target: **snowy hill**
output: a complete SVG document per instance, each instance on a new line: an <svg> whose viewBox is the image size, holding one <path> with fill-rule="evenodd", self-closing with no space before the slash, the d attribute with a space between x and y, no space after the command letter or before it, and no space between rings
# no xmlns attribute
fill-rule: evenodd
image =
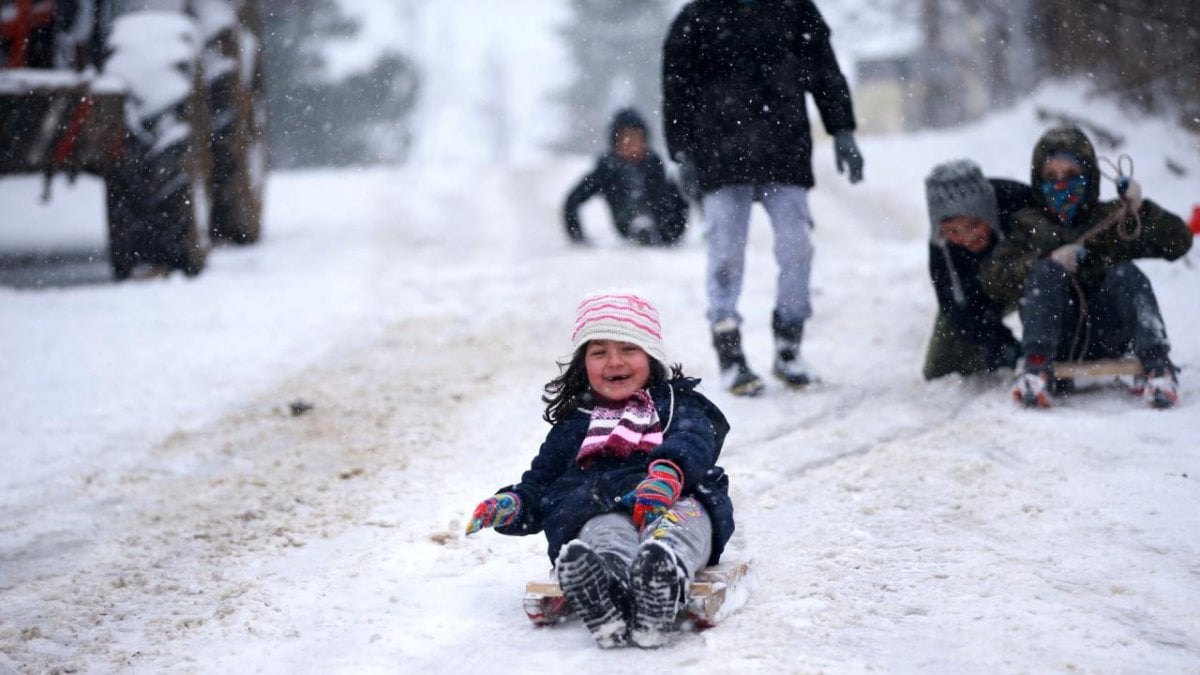
<svg viewBox="0 0 1200 675"><path fill-rule="evenodd" d="M1199 412L1200 320L1195 301L1199 258L1142 264L1156 287L1182 373L1180 407L1158 413L1114 387L1076 396L1049 412L1018 410L1008 398L1006 378L923 382L919 370L936 303L927 278L923 176L938 161L971 156L990 174L1025 179L1031 147L1045 127L1039 108L1079 114L1126 137L1124 146L1101 154L1130 153L1147 196L1185 217L1199 201L1200 143L1158 120L1133 117L1069 84L1050 85L1019 106L956 131L861 139L867 179L855 187L836 174L827 138L816 145L814 316L806 331L805 353L825 383L797 393L772 384L762 400L737 400L720 391L703 315L703 248L696 222L678 251L640 251L618 242L596 201L583 211L594 249L568 248L558 220L562 197L592 160L549 157L544 146L565 123L544 99L567 75L563 50L549 37L564 14L561 0L524 2L518 17L506 3L341 0L348 12L365 19L362 38L330 53L335 74L352 71L389 46L403 49L427 68L414 163L401 169L277 173L270 177L264 241L253 248L217 250L199 278L0 291L0 392L0 672L651 672L1195 672L1200 656ZM583 293L611 285L638 286L662 309L668 351L724 410L734 426L721 461L731 476L738 528L726 557L752 561L755 585L744 606L713 630L682 635L667 650L600 652L578 623L535 630L519 604L524 583L547 573L544 539L460 534L475 502L520 476L544 435L540 391L568 350L573 307ZM0 252L95 254L105 248L102 184L84 176L43 206L40 178L0 179ZM743 302L748 356L761 371L768 363L774 271L769 226L756 211ZM842 54L877 50L910 32L884 33L855 14L868 3L847 2L829 13ZM503 110L506 136L496 134L495 110Z"/></svg>

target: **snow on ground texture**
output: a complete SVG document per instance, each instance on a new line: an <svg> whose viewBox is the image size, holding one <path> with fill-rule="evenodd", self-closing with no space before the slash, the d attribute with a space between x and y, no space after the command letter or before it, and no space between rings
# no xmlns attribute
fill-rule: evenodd
<svg viewBox="0 0 1200 675"><path fill-rule="evenodd" d="M1006 378L920 380L920 364L935 304L927 279L922 177L938 161L964 155L978 158L989 173L1020 177L1040 127L1031 103L958 132L863 140L867 181L854 187L835 173L828 142L817 147L815 317L806 331L805 354L825 383L795 393L773 383L761 400L734 399L718 389L703 315L703 246L695 228L678 251L639 250L617 242L598 203L583 213L595 248L568 248L557 219L564 190L591 164L587 158L502 168L482 165L273 175L265 240L257 247L218 250L200 278L30 291L0 289L3 404L0 408L0 671L350 672L617 671L658 667L701 671L968 672L1025 671L1188 672L1200 661L1200 501L1195 372L1200 363L1195 264L1147 262L1183 372L1181 407L1161 413L1112 388L1075 396L1050 412L1019 410L1008 399ZM544 538L460 534L474 503L520 475L542 439L540 388L566 353L574 304L589 289L636 284L661 307L669 353L703 384L734 425L721 461L732 477L738 527L727 558L752 560L756 584L745 606L712 631L680 635L667 649L599 651L579 623L535 629L520 610L524 583L547 573ZM1163 169L1163 154L1200 171L1200 151L1181 133L1091 103L1089 114L1126 132L1146 194L1179 213L1191 212L1194 184ZM747 351L754 367L768 369L774 273L769 226L756 210L743 303ZM102 228L99 204L83 202L69 224L89 246ZM1076 91L1059 87L1042 97L1082 107ZM0 201L11 206L24 183L0 181ZM287 402L311 401L311 413L292 417ZM29 242L3 228L0 243Z"/></svg>

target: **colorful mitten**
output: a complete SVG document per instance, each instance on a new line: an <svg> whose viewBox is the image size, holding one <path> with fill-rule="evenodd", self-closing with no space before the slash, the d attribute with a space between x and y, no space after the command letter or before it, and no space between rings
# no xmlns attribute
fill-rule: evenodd
<svg viewBox="0 0 1200 675"><path fill-rule="evenodd" d="M656 460L650 464L647 477L631 492L623 496L621 502L632 507L633 522L639 528L654 521L669 509L678 499L682 490L682 472L676 464L666 460Z"/></svg>
<svg viewBox="0 0 1200 675"><path fill-rule="evenodd" d="M521 507L521 500L518 494L511 492L501 492L481 502L475 509L471 519L466 526L466 534L470 535L486 527L500 527L508 525L517 520Z"/></svg>

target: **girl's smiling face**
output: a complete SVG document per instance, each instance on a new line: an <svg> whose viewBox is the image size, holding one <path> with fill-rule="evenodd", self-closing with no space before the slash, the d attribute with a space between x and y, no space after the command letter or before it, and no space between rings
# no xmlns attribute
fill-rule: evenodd
<svg viewBox="0 0 1200 675"><path fill-rule="evenodd" d="M593 340L586 345L584 358L589 384L594 392L603 398L613 401L623 401L639 390L645 387L651 376L651 359L643 349L635 344L612 340Z"/></svg>

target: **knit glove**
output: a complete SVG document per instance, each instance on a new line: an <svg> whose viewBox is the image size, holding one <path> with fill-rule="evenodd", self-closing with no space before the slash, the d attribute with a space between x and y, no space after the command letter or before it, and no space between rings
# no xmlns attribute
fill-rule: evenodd
<svg viewBox="0 0 1200 675"><path fill-rule="evenodd" d="M479 503L466 527L466 535L472 534L484 528L491 527L502 527L513 523L518 517L521 507L521 499L518 494L511 492L501 492Z"/></svg>
<svg viewBox="0 0 1200 675"><path fill-rule="evenodd" d="M649 465L647 477L641 481L635 489L622 497L621 502L628 507L632 507L632 514L634 525L640 529L648 522L652 522L665 513L678 499L682 490L682 472L677 465L667 460L656 460Z"/></svg>
<svg viewBox="0 0 1200 675"><path fill-rule="evenodd" d="M1137 213L1141 208L1143 201L1142 189L1139 183L1130 177L1122 176L1117 181L1117 188L1118 194L1121 200L1126 206L1130 213Z"/></svg>
<svg viewBox="0 0 1200 675"><path fill-rule="evenodd" d="M834 142L836 165L839 174L844 173L844 167L849 169L849 179L852 184L861 181L863 177L864 160L851 131L840 131L834 134Z"/></svg>
<svg viewBox="0 0 1200 675"><path fill-rule="evenodd" d="M1086 255L1086 249L1080 244L1067 244L1059 247L1050 253L1047 257L1060 265L1070 274L1076 274L1079 264Z"/></svg>

